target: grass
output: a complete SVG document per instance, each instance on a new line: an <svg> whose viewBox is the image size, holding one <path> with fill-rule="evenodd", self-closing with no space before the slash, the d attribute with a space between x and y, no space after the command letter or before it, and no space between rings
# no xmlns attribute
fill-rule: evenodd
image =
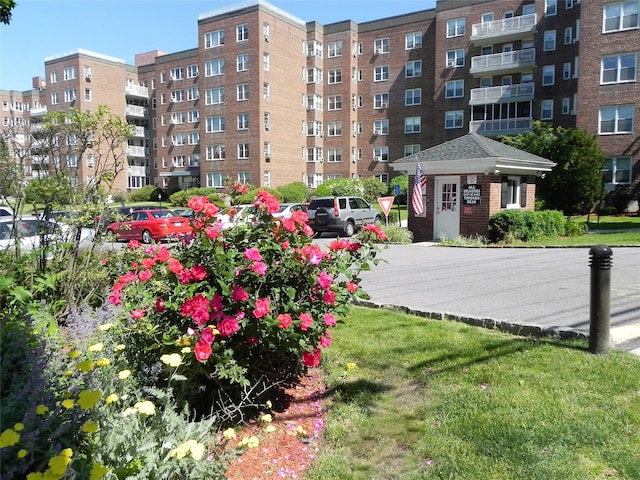
<svg viewBox="0 0 640 480"><path fill-rule="evenodd" d="M630 216L603 216L599 217L596 215L592 214L588 216L586 215L571 219L575 221L587 224L588 229L594 231L628 229L633 229L635 228L640 229L640 215Z"/></svg>
<svg viewBox="0 0 640 480"><path fill-rule="evenodd" d="M506 480L513 479L544 480L635 479L640 478L640 422L639 357L615 350L604 357L587 353L585 343L523 338L447 321L439 321L378 309L353 307L346 321L333 331L334 345L326 351L323 363L327 381L328 408L324 443L305 480L425 479ZM352 361L357 368L347 368Z"/></svg>

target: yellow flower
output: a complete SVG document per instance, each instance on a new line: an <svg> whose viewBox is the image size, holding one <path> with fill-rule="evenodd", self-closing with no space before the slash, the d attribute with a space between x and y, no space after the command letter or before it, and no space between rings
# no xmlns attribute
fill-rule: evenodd
<svg viewBox="0 0 640 480"><path fill-rule="evenodd" d="M89 372L93 370L94 368L94 362L91 360L86 360L77 363L76 366L80 371L85 372Z"/></svg>
<svg viewBox="0 0 640 480"><path fill-rule="evenodd" d="M180 354L175 353L173 354L166 354L161 356L160 359L163 363L169 366L174 367L178 367L182 362L182 358Z"/></svg>
<svg viewBox="0 0 640 480"><path fill-rule="evenodd" d="M129 377L131 375L131 371L129 370L123 370L118 373L118 377L121 379L125 379Z"/></svg>
<svg viewBox="0 0 640 480"><path fill-rule="evenodd" d="M351 362L346 365L347 370L352 370L356 368L357 367L356 363L352 362Z"/></svg>
<svg viewBox="0 0 640 480"><path fill-rule="evenodd" d="M96 361L96 365L102 367L100 366L105 366L110 364L111 363L109 359L105 358L101 358Z"/></svg>
<svg viewBox="0 0 640 480"><path fill-rule="evenodd" d="M20 435L12 429L5 429L0 436L0 448L3 448L15 445L20 439Z"/></svg>
<svg viewBox="0 0 640 480"><path fill-rule="evenodd" d="M264 431L268 433L272 433L276 431L276 427L273 425L269 425L264 428Z"/></svg>
<svg viewBox="0 0 640 480"><path fill-rule="evenodd" d="M190 347L186 346L188 347L183 347L181 350L181 352L187 354L185 353L190 353L191 351L191 347Z"/></svg>
<svg viewBox="0 0 640 480"><path fill-rule="evenodd" d="M190 449L192 458L197 461L202 459L204 455L205 451L205 445L194 440L190 440L186 443L192 442L190 444Z"/></svg>
<svg viewBox="0 0 640 480"><path fill-rule="evenodd" d="M147 415L154 415L155 413L155 405L150 401L143 401L141 402L137 402L134 406L134 408L138 410L141 413Z"/></svg>
<svg viewBox="0 0 640 480"><path fill-rule="evenodd" d="M68 370L63 373L63 374L65 377L69 377L73 375L74 372L70 370Z"/></svg>
<svg viewBox="0 0 640 480"><path fill-rule="evenodd" d="M255 448L259 446L259 440L256 436L252 436L250 437L244 437L238 445L241 447L251 448Z"/></svg>
<svg viewBox="0 0 640 480"><path fill-rule="evenodd" d="M91 352L98 352L102 350L103 348L103 344L101 343L97 343L88 347L88 351Z"/></svg>
<svg viewBox="0 0 640 480"><path fill-rule="evenodd" d="M126 348L124 344L119 344L114 347L114 351L120 351L125 349Z"/></svg>
<svg viewBox="0 0 640 480"><path fill-rule="evenodd" d="M269 400L267 400L265 404L265 405L267 409L271 409L272 407L272 402Z"/></svg>
<svg viewBox="0 0 640 480"><path fill-rule="evenodd" d="M110 329L113 325L113 323L106 323L101 325L97 328L102 331L106 331Z"/></svg>
<svg viewBox="0 0 640 480"><path fill-rule="evenodd" d="M53 474L57 474L59 476L58 478L62 477L66 471L67 467L72 461L71 456L72 458L73 453L71 449L67 447L67 449L62 450L60 454L51 458L48 463L49 468ZM45 472L45 476L48 474Z"/></svg>
<svg viewBox="0 0 640 480"><path fill-rule="evenodd" d="M87 421L82 427L82 431L86 433L94 433L98 431L99 429L99 425L92 421Z"/></svg>
<svg viewBox="0 0 640 480"><path fill-rule="evenodd" d="M16 432L22 431L24 428L24 424L20 423L16 423L13 427Z"/></svg>
<svg viewBox="0 0 640 480"><path fill-rule="evenodd" d="M272 422L272 415L270 414L265 414L260 417L260 421L265 423L269 423Z"/></svg>
<svg viewBox="0 0 640 480"><path fill-rule="evenodd" d="M174 449L170 451L169 455L170 457L174 457L177 459L181 459L185 457L189 451L189 447L186 443L182 443Z"/></svg>
<svg viewBox="0 0 640 480"><path fill-rule="evenodd" d="M122 412L122 416L127 417L125 416L129 416L133 414L137 414L138 412L138 410L134 408L130 407L129 407Z"/></svg>
<svg viewBox="0 0 640 480"><path fill-rule="evenodd" d="M88 390L84 390L79 393L78 404L83 410L87 410L93 407L99 400L102 394L100 390L94 390L92 391Z"/></svg>
<svg viewBox="0 0 640 480"><path fill-rule="evenodd" d="M92 480L99 480L105 476L109 471L109 469L105 466L100 463L94 463L91 469L89 479Z"/></svg>
<svg viewBox="0 0 640 480"><path fill-rule="evenodd" d="M236 438L236 433L234 429L233 428L229 428L223 431L223 437L228 440L231 440Z"/></svg>
<svg viewBox="0 0 640 480"><path fill-rule="evenodd" d="M109 395L105 398L105 402L108 404L118 401L118 395L114 393Z"/></svg>
<svg viewBox="0 0 640 480"><path fill-rule="evenodd" d="M43 405L38 405L36 408L36 413L39 415L44 415L49 409L47 406Z"/></svg>
<svg viewBox="0 0 640 480"><path fill-rule="evenodd" d="M27 475L27 480L42 480L43 478L43 474L39 472L32 472Z"/></svg>
<svg viewBox="0 0 640 480"><path fill-rule="evenodd" d="M67 355L68 355L69 358L74 359L78 357L82 354L82 351L78 350L71 350L73 351L69 351Z"/></svg>
<svg viewBox="0 0 640 480"><path fill-rule="evenodd" d="M26 449L20 449L17 454L17 456L20 460L21 459L26 457L28 453Z"/></svg>
<svg viewBox="0 0 640 480"><path fill-rule="evenodd" d="M74 407L75 403L76 402L72 399L65 399L67 400L63 400L61 404L64 408L70 409Z"/></svg>

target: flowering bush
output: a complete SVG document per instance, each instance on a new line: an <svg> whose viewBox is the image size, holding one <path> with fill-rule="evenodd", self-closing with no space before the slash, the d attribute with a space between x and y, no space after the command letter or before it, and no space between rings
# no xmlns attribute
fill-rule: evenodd
<svg viewBox="0 0 640 480"><path fill-rule="evenodd" d="M184 377L179 398L204 413L210 412L213 404L228 412L229 418L241 413L241 406L254 405L269 388L293 378L307 366L317 366L321 360L321 350L331 344L331 329L355 296L367 296L359 288L359 273L374 263L378 248L372 243L335 239L326 250L311 242L312 232L305 212L296 212L292 218L274 219L272 215L279 207L277 199L261 190L254 205L257 211L254 224L238 226L224 231L217 217L220 210L205 197L195 197L188 202L194 213L192 220L193 234L183 239L175 249L162 245L142 246L136 242L130 242L131 271L119 277L112 289L109 299L112 304L122 305L130 315L131 340L142 345L137 361L144 361L145 355L153 352L152 362L162 355L183 355L179 370ZM381 239L382 231L367 227L367 232Z"/></svg>

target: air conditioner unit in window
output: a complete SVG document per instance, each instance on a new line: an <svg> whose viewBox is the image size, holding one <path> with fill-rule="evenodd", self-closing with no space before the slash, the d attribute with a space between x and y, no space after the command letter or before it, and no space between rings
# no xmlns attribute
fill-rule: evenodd
<svg viewBox="0 0 640 480"><path fill-rule="evenodd" d="M320 132L319 135L321 137L323 137L323 132Z"/></svg>
<svg viewBox="0 0 640 480"><path fill-rule="evenodd" d="M357 136L357 132L355 131L354 130L352 134L354 138L355 137Z"/></svg>
<svg viewBox="0 0 640 480"><path fill-rule="evenodd" d="M86 82L91 82L92 77L91 74L87 74L85 78Z"/></svg>
<svg viewBox="0 0 640 480"><path fill-rule="evenodd" d="M269 42L269 35L264 35L264 38L265 42Z"/></svg>
<svg viewBox="0 0 640 480"><path fill-rule="evenodd" d="M268 131L270 130L270 126L269 125L265 125L265 130Z"/></svg>
<svg viewBox="0 0 640 480"><path fill-rule="evenodd" d="M388 103L382 103L381 106L381 108L388 108Z"/></svg>
<svg viewBox="0 0 640 480"><path fill-rule="evenodd" d="M357 163L357 160L356 159L352 159L352 163L355 163L353 164Z"/></svg>

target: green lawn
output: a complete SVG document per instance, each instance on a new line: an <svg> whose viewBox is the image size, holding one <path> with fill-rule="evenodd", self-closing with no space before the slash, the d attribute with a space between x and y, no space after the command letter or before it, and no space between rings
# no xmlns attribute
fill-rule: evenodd
<svg viewBox="0 0 640 480"><path fill-rule="evenodd" d="M589 355L583 342L562 343L550 340L523 338L448 321L438 321L377 309L352 307L349 317L333 332L334 344L326 350L323 364L327 381L327 407L325 438L318 457L304 478L308 480L350 480L389 479L539 480L640 479L640 358L617 350L603 356Z"/></svg>

